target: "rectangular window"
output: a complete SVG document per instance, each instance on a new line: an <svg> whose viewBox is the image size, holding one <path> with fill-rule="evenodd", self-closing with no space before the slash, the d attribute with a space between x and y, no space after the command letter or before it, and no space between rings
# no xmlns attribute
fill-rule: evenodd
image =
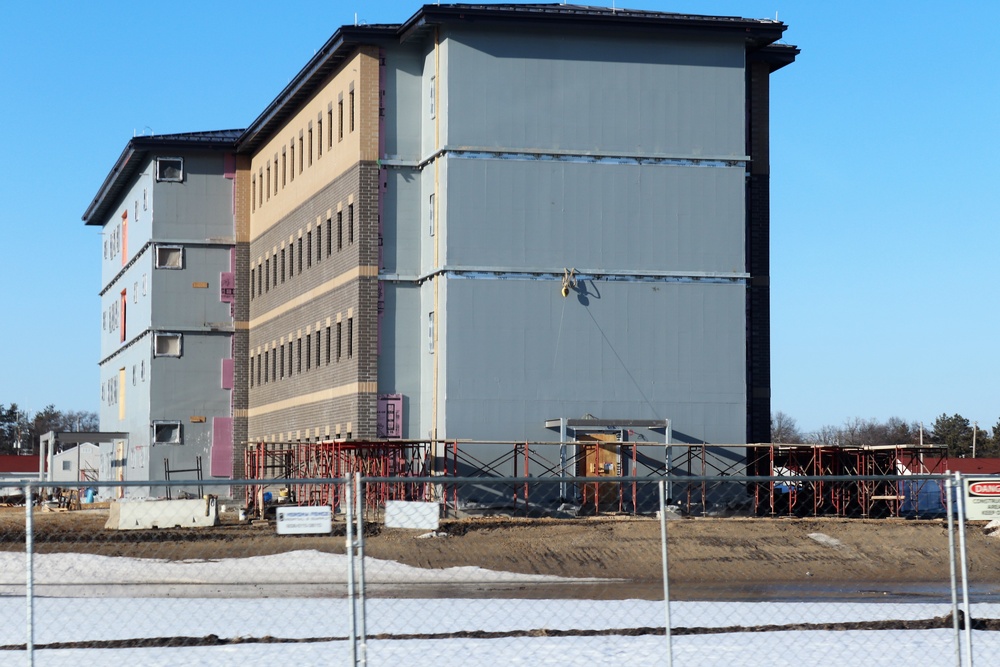
<svg viewBox="0 0 1000 667"><path fill-rule="evenodd" d="M277 195L279 190L278 173L278 167L279 163L277 154L276 154L273 161L274 171L274 194Z"/></svg>
<svg viewBox="0 0 1000 667"><path fill-rule="evenodd" d="M286 149L283 146L281 156L281 183L283 189L286 186L287 176Z"/></svg>
<svg viewBox="0 0 1000 667"><path fill-rule="evenodd" d="M303 170L304 156L304 141L302 132L300 130L299 139L299 173L301 174Z"/></svg>
<svg viewBox="0 0 1000 667"><path fill-rule="evenodd" d="M337 251L341 250L343 246L343 215L342 211L337 211Z"/></svg>
<svg viewBox="0 0 1000 667"><path fill-rule="evenodd" d="M308 127L308 166L312 166L313 160L313 130L311 122Z"/></svg>
<svg viewBox="0 0 1000 667"><path fill-rule="evenodd" d="M270 190L271 182L271 172L270 163L268 163L266 170L266 200L270 201L269 200L271 194Z"/></svg>
<svg viewBox="0 0 1000 667"><path fill-rule="evenodd" d="M435 77L431 75L429 83L429 111L430 119L434 119L436 115L436 84Z"/></svg>
<svg viewBox="0 0 1000 667"><path fill-rule="evenodd" d="M291 377L293 372L293 344L291 340L289 340L287 348L288 372L288 376Z"/></svg>
<svg viewBox="0 0 1000 667"><path fill-rule="evenodd" d="M280 366L279 377L284 380L285 375L285 349L283 343L279 347L279 355L280 353L279 362L279 368Z"/></svg>
<svg viewBox="0 0 1000 667"><path fill-rule="evenodd" d="M271 370L271 381L276 383L277 379L277 367L278 355L276 349L272 349Z"/></svg>
<svg viewBox="0 0 1000 667"><path fill-rule="evenodd" d="M323 153L323 124L322 115L321 113L317 121L317 157L321 157Z"/></svg>
<svg viewBox="0 0 1000 667"><path fill-rule="evenodd" d="M315 334L315 363L318 369L321 363L321 332L318 328Z"/></svg>
<svg viewBox="0 0 1000 667"><path fill-rule="evenodd" d="M432 192L429 196L429 217L428 221L429 227L429 232L430 236L434 236L435 230L434 220L435 210L435 196Z"/></svg>
<svg viewBox="0 0 1000 667"><path fill-rule="evenodd" d="M154 356L175 357L180 357L182 354L182 334L176 333L154 333Z"/></svg>
<svg viewBox="0 0 1000 667"><path fill-rule="evenodd" d="M307 372L311 367L311 352L312 348L311 343L311 334L307 333L305 347L306 347L305 354L305 365Z"/></svg>
<svg viewBox="0 0 1000 667"><path fill-rule="evenodd" d="M263 363L264 367L263 371L264 383L267 384L269 380L269 351L265 351L263 354Z"/></svg>
<svg viewBox="0 0 1000 667"><path fill-rule="evenodd" d="M120 294L120 342L125 342L126 336L126 317L127 295L126 290L122 290Z"/></svg>
<svg viewBox="0 0 1000 667"><path fill-rule="evenodd" d="M264 280L265 292L269 292L271 281L270 258L266 258L264 264Z"/></svg>
<svg viewBox="0 0 1000 667"><path fill-rule="evenodd" d="M297 338L296 343L296 372L301 374L302 370L302 342L301 338Z"/></svg>
<svg viewBox="0 0 1000 667"><path fill-rule="evenodd" d="M251 288L250 295L252 301L255 297L255 279L256 269L252 267L251 271L251 275L250 288Z"/></svg>
<svg viewBox="0 0 1000 667"><path fill-rule="evenodd" d="M285 248L281 248L280 254L281 262L280 274L281 278L281 283L285 282L286 267L285 254Z"/></svg>
<svg viewBox="0 0 1000 667"><path fill-rule="evenodd" d="M326 252L327 256L332 256L332 218L328 218L326 222Z"/></svg>
<svg viewBox="0 0 1000 667"><path fill-rule="evenodd" d="M317 223L316 232L316 259L317 263L321 261L322 257L322 225Z"/></svg>
<svg viewBox="0 0 1000 667"><path fill-rule="evenodd" d="M427 331L428 345L428 350L432 355L435 351L434 338L435 320L433 310L428 315L428 327Z"/></svg>
<svg viewBox="0 0 1000 667"><path fill-rule="evenodd" d="M329 365L331 361L331 327L327 326L325 331L326 335L325 364Z"/></svg>
<svg viewBox="0 0 1000 667"><path fill-rule="evenodd" d="M295 170L295 142L293 138L290 145L290 163L291 167L290 172L290 176L289 180L294 182Z"/></svg>
<svg viewBox="0 0 1000 667"><path fill-rule="evenodd" d="M344 107L342 95L338 101L338 141L343 140L344 130Z"/></svg>
<svg viewBox="0 0 1000 667"><path fill-rule="evenodd" d="M252 175L252 195L251 199L252 207L252 212L256 210L257 190L257 186L256 175Z"/></svg>
<svg viewBox="0 0 1000 667"><path fill-rule="evenodd" d="M262 279L263 275L262 266L259 262L257 268L257 293L259 297L263 292L263 283Z"/></svg>
<svg viewBox="0 0 1000 667"><path fill-rule="evenodd" d="M349 92L349 128L350 132L354 132L355 128L355 96L353 88Z"/></svg>
<svg viewBox="0 0 1000 667"><path fill-rule="evenodd" d="M301 236L298 239L298 273L301 275L303 267L303 240Z"/></svg>
<svg viewBox="0 0 1000 667"><path fill-rule="evenodd" d="M183 158L178 157L174 158L161 157L156 159L156 180L160 182L183 182Z"/></svg>
<svg viewBox="0 0 1000 667"><path fill-rule="evenodd" d="M276 251L272 256L273 278L273 286L277 288L278 280L278 257Z"/></svg>
<svg viewBox="0 0 1000 667"><path fill-rule="evenodd" d="M340 360L342 356L342 323L338 321L336 324L336 362Z"/></svg>
<svg viewBox="0 0 1000 667"><path fill-rule="evenodd" d="M348 240L348 244L354 244L354 205L349 203L348 208L348 220L347 224Z"/></svg>
<svg viewBox="0 0 1000 667"><path fill-rule="evenodd" d="M348 317L347 322L347 331L346 335L347 353L347 358L353 358L353 318Z"/></svg>
<svg viewBox="0 0 1000 667"><path fill-rule="evenodd" d="M264 202L264 176L262 167L258 172L258 177L260 184L258 191L258 206L262 206Z"/></svg>
<svg viewBox="0 0 1000 667"><path fill-rule="evenodd" d="M327 116L327 128L328 144L328 148L332 149L333 145L333 116L332 103L328 105Z"/></svg>
<svg viewBox="0 0 1000 667"><path fill-rule="evenodd" d="M306 238L306 251L307 267L312 267L312 231L308 231Z"/></svg>
<svg viewBox="0 0 1000 667"><path fill-rule="evenodd" d="M178 421L152 421L153 441L154 444L182 444L182 424Z"/></svg>
<svg viewBox="0 0 1000 667"><path fill-rule="evenodd" d="M294 274L294 244L290 241L288 248L288 278L291 279Z"/></svg>
<svg viewBox="0 0 1000 667"><path fill-rule="evenodd" d="M258 387L261 384L262 368L261 354L259 352L257 355L257 383Z"/></svg>
<svg viewBox="0 0 1000 667"><path fill-rule="evenodd" d="M183 248L180 246L157 246L155 252L155 267L158 269L183 269Z"/></svg>
<svg viewBox="0 0 1000 667"><path fill-rule="evenodd" d="M145 187L143 190L142 208L144 211L148 210L148 201L147 190Z"/></svg>
<svg viewBox="0 0 1000 667"><path fill-rule="evenodd" d="M249 361L249 377L250 387L254 387L255 384L254 379L254 358L251 354Z"/></svg>

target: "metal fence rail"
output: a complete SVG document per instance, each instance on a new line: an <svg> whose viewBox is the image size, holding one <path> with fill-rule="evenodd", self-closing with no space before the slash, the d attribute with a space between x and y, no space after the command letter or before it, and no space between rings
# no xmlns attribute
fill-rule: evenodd
<svg viewBox="0 0 1000 667"><path fill-rule="evenodd" d="M37 482L0 484L0 608L0 658L5 664L64 665L116 661L153 666L185 663L238 665L293 661L302 664L473 666L517 659L533 666L581 664L585 661L688 666L783 664L853 665L876 654L889 661L972 666L1000 648L1000 603L992 603L1000 560L982 521L966 520L965 480L958 475L824 477L823 484L849 482L859 488L898 489L899 495L939 493L944 503L937 513L916 502L908 519L758 517L749 499L763 487L791 493L814 482L809 477L623 477L615 481L582 477L364 477L357 471L351 477L268 480L268 487L336 488L337 494L269 495L267 512L247 517L246 497L265 503L259 480L179 480L139 483L165 499L169 488L201 484L207 495L192 499L86 503L89 487L74 490L80 509L69 509L58 490ZM625 485L611 495L644 500L620 509L589 512L585 501L611 482ZM517 503L477 503L483 484L518 490ZM114 497L120 482L94 482ZM879 551L896 571L877 570ZM331 505L308 505L308 498L334 499ZM723 503L690 502L693 493ZM399 493L371 495L391 485Z"/></svg>

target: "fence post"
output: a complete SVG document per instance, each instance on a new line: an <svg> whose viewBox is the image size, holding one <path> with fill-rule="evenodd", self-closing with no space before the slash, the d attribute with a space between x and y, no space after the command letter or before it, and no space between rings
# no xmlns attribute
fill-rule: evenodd
<svg viewBox="0 0 1000 667"><path fill-rule="evenodd" d="M353 534L354 513L352 488L353 481L349 476L344 486L344 499L342 504L345 514L348 598L349 608L349 625L350 663L351 667L356 667L358 658L357 651L356 617L355 568L353 543L354 539Z"/></svg>
<svg viewBox="0 0 1000 667"><path fill-rule="evenodd" d="M955 478L958 489L958 509L960 561L962 570L962 586L964 614L965 614L966 664L969 667L973 666L971 626L971 618L968 585L968 560L965 533L965 491L961 473L955 472Z"/></svg>
<svg viewBox="0 0 1000 667"><path fill-rule="evenodd" d="M365 585L364 550L364 507L365 497L361 472L355 473L356 491L356 536L355 540L357 557L359 605L360 609L360 665L367 666L366 602Z"/></svg>
<svg viewBox="0 0 1000 667"><path fill-rule="evenodd" d="M665 481L661 479L658 483L659 495L659 509L661 536L662 571L663 579L665 623L665 637L667 642L666 661L667 667L672 667L672 645L668 567L666 516Z"/></svg>
<svg viewBox="0 0 1000 667"><path fill-rule="evenodd" d="M26 650L29 667L34 667L34 603L33 580L33 500L32 483L27 483L24 488L25 508L25 525L26 571Z"/></svg>
<svg viewBox="0 0 1000 667"><path fill-rule="evenodd" d="M956 667L961 667L962 663L961 636L959 620L958 590L956 560L956 544L953 494L955 489L953 480L950 476L945 479L946 505L948 528L949 552L951 607L952 611L955 654L955 661Z"/></svg>

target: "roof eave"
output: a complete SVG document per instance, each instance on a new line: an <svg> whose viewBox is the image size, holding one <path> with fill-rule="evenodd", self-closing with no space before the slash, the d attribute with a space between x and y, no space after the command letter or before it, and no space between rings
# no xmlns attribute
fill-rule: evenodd
<svg viewBox="0 0 1000 667"><path fill-rule="evenodd" d="M271 136L269 130L284 117L284 113L289 104L294 104L296 100L308 94L317 80L325 78L351 53L361 45L389 37L394 37L398 26L390 25L387 26L344 26L338 29L289 83L248 127L236 143L237 152L253 151L260 143L263 137Z"/></svg>

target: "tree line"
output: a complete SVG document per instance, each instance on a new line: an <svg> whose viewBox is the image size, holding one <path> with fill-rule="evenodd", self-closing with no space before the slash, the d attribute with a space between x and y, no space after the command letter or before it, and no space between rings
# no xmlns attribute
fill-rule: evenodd
<svg viewBox="0 0 1000 667"><path fill-rule="evenodd" d="M38 452L40 436L50 431L62 432L83 431L97 431L99 427L99 419L96 412L89 411L59 410L52 403L40 411L32 412L21 409L15 402L8 405L0 404L0 454L34 453Z"/></svg>
<svg viewBox="0 0 1000 667"><path fill-rule="evenodd" d="M959 414L949 415L942 413L930 426L922 426L917 422L910 422L898 417L891 417L883 422L876 419L853 418L846 421L840 426L825 426L813 432L804 432L799 429L794 418L780 411L771 414L771 441L777 444L812 444L849 446L870 445L931 444L947 446L949 457L1000 457L1000 419L988 432Z"/></svg>

